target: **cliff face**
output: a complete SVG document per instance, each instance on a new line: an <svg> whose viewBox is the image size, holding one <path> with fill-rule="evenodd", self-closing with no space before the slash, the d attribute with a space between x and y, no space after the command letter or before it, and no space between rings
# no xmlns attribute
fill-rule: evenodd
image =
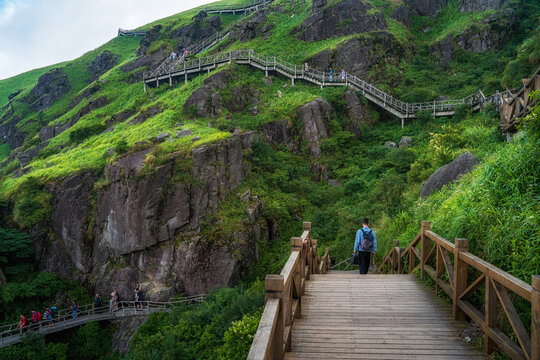
<svg viewBox="0 0 540 360"><path fill-rule="evenodd" d="M80 174L51 184L48 189L52 195L52 214L51 227L56 239L49 244L44 243L46 236L35 236L39 243L41 267L67 277L90 281L101 294L117 290L124 296L130 296L135 286L141 283L152 298L165 299L178 292L193 294L204 293L216 286L232 284L258 255L249 226L246 234L240 233L241 245L231 242L223 246L208 242L199 235L205 216L217 211L219 203L239 185L250 169L245 154L255 138L254 131L239 135L234 135L228 140L194 149L189 156L180 155L155 168L148 175L141 172L148 149L126 156L107 168L103 174ZM100 186L94 185L101 176Z"/></svg>

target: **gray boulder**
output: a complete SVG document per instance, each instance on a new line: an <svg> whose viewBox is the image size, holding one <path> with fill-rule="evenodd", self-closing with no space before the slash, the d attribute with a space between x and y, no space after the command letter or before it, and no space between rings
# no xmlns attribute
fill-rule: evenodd
<svg viewBox="0 0 540 360"><path fill-rule="evenodd" d="M366 12L376 10L374 6L362 0L344 0L335 5L324 8L305 20L298 28L299 33L298 38L305 41L318 41L329 38L340 36L386 29L386 22L382 11L371 15Z"/></svg>
<svg viewBox="0 0 540 360"><path fill-rule="evenodd" d="M330 116L333 112L333 109L327 101L321 98L318 98L297 109L297 113L303 124L303 138L308 142L308 149L313 157L317 158L320 157L321 152L320 145L320 140L328 138L326 127L330 120Z"/></svg>
<svg viewBox="0 0 540 360"><path fill-rule="evenodd" d="M411 137L406 136L402 136L398 144L399 148L405 148L410 146L412 142L412 141Z"/></svg>
<svg viewBox="0 0 540 360"><path fill-rule="evenodd" d="M399 146L394 142L390 141L386 141L388 142L385 142L384 146L388 148L396 148Z"/></svg>
<svg viewBox="0 0 540 360"><path fill-rule="evenodd" d="M299 149L299 143L297 140L299 134L298 133L293 125L288 123L290 122L286 119L273 122L262 125L259 129L259 133L261 137L261 139L270 144L284 144L289 150L294 151Z"/></svg>
<svg viewBox="0 0 540 360"><path fill-rule="evenodd" d="M471 152L467 152L460 155L450 163L443 166L436 170L423 184L420 195L423 197L427 197L433 192L440 190L444 186L459 179L463 175L471 171L475 166L479 164L478 160L474 156Z"/></svg>

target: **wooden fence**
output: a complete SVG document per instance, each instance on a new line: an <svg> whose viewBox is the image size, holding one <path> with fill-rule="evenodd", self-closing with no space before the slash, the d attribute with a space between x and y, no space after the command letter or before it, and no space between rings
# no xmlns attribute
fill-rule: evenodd
<svg viewBox="0 0 540 360"><path fill-rule="evenodd" d="M393 247L385 258L378 272L395 273L413 272L418 269L422 277L429 276L435 281L436 291L443 290L452 300L452 311L454 319L465 320L468 316L484 331L484 351L490 354L496 347L513 359L540 360L540 275L532 276L532 286L516 278L491 264L468 252L469 240L457 238L453 244L430 230L430 222L423 221L421 230L410 244L404 249L400 248L398 242L394 241ZM529 335L515 308L512 298L521 298L531 303L531 331ZM512 333L510 338L499 328L500 320L498 309L500 305L510 325ZM481 295L484 290L482 306L474 306L472 297ZM468 275L475 275L476 279L471 279Z"/></svg>
<svg viewBox="0 0 540 360"><path fill-rule="evenodd" d="M301 298L305 290L305 281L309 279L311 274L325 274L330 264L330 259L327 248L322 257L317 255L317 240L311 238L311 223L304 221L302 237L291 237L291 253L286 264L279 275L267 275L265 281L265 308L248 356L248 360L275 359L283 359L286 351L290 350L291 340L291 331L294 319L301 318Z"/></svg>
<svg viewBox="0 0 540 360"><path fill-rule="evenodd" d="M534 91L540 90L540 68L538 68L536 72L529 78L526 84L512 97L504 97L500 114L501 115L500 128L503 132L513 132L518 119L526 115L535 104L537 103L538 99L534 99L529 95Z"/></svg>

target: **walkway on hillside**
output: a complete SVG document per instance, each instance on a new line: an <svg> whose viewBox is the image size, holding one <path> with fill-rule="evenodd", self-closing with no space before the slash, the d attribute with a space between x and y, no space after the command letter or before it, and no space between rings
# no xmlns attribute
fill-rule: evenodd
<svg viewBox="0 0 540 360"><path fill-rule="evenodd" d="M434 295L432 290L423 285L412 275L359 275L357 271L349 272L331 271L323 275L311 275L310 280L306 282L306 292L302 299L302 318L293 321L291 351L285 354L285 359L429 359L488 359L489 357L458 338L466 323L452 320L452 306Z"/></svg>
<svg viewBox="0 0 540 360"><path fill-rule="evenodd" d="M67 309L61 310L57 316L52 319L52 321L42 320L36 324L32 324L23 330L17 328L18 323L2 326L0 328L0 347L12 345L19 343L27 332L30 331L45 335L62 331L83 325L88 322L109 320L137 316L146 316L156 312L166 312L183 304L188 303L199 303L203 301L205 295L197 295L176 300L172 300L167 302L141 301L143 308L138 310L135 307L135 302L131 301L121 301L116 310L110 311L109 306L94 308L92 304L88 304L80 307L76 319L73 318L71 309Z"/></svg>
<svg viewBox="0 0 540 360"><path fill-rule="evenodd" d="M453 115L456 108L466 105L476 111L487 103L492 103L498 106L502 105L502 92L487 97L480 91L465 98L459 99L414 103L407 103L393 97L366 81L348 73L343 76L335 74L331 77L328 73L313 69L306 69L300 65L293 64L274 56L267 56L257 53L252 50L235 50L227 52L185 61L181 60L173 64L166 60L159 68L152 72L145 73L143 81L145 91L147 86L157 86L161 83L167 82L171 85L177 81L187 81L189 77L208 72L223 64L234 61L239 64L249 65L266 73L273 71L290 78L293 84L295 80L302 80L318 85L322 88L326 86L347 86L362 93L365 98L401 119L415 118L417 113L421 111L429 111L436 117ZM505 92L505 96L511 96L510 92Z"/></svg>

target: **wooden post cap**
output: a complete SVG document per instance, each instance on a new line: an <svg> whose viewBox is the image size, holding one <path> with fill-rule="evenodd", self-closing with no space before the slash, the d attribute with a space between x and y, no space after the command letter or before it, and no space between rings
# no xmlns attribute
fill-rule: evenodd
<svg viewBox="0 0 540 360"><path fill-rule="evenodd" d="M462 249L468 249L469 244L469 240L464 238L456 238L455 240L455 244L457 248Z"/></svg>
<svg viewBox="0 0 540 360"><path fill-rule="evenodd" d="M393 247L399 247L399 241L398 239L394 239L393 242Z"/></svg>
<svg viewBox="0 0 540 360"><path fill-rule="evenodd" d="M292 251L297 250L301 250L302 246L302 238L300 237L291 237L291 249Z"/></svg>
<svg viewBox="0 0 540 360"><path fill-rule="evenodd" d="M536 290L540 291L540 275L533 275L531 279L531 284L533 289Z"/></svg>
<svg viewBox="0 0 540 360"><path fill-rule="evenodd" d="M431 225L430 221L422 221L421 224L422 229L429 230Z"/></svg>
<svg viewBox="0 0 540 360"><path fill-rule="evenodd" d="M279 292L283 291L284 285L284 279L283 275L272 274L268 274L265 279L265 288L266 292Z"/></svg>
<svg viewBox="0 0 540 360"><path fill-rule="evenodd" d="M307 231L305 230L310 231L311 229L311 222L303 222L303 231Z"/></svg>

